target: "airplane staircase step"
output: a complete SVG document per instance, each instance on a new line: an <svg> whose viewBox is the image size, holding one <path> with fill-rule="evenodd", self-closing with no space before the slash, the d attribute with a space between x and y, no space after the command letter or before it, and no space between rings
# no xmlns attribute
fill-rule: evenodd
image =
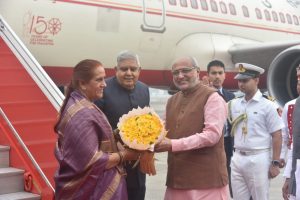
<svg viewBox="0 0 300 200"><path fill-rule="evenodd" d="M10 148L9 147L0 145L0 168L9 167L9 152Z"/></svg>
<svg viewBox="0 0 300 200"><path fill-rule="evenodd" d="M36 200L40 199L40 195L35 194L27 192L24 191L24 170L11 167L9 167L9 154L10 148L11 147L7 146L0 145L0 196L0 200Z"/></svg>
<svg viewBox="0 0 300 200"><path fill-rule="evenodd" d="M15 192L17 193L12 193L0 195L0 200L39 200L40 198L40 196L39 195L26 192Z"/></svg>
<svg viewBox="0 0 300 200"><path fill-rule="evenodd" d="M22 191L24 190L24 184L23 180L24 170L9 167L7 168L0 168L0 186L1 184L0 190L0 194L4 194Z"/></svg>
<svg viewBox="0 0 300 200"><path fill-rule="evenodd" d="M6 110L6 114L12 117L10 117L11 122L16 122L24 119L29 120L50 119L52 123L55 122L56 118L52 117L53 118L48 118L48 116L45 116L45 109L47 109L49 105L49 101L43 100L33 100L29 101L17 101L5 102L1 102L1 105L2 109ZM17 115L13 115L13 114L16 110L20 113Z"/></svg>

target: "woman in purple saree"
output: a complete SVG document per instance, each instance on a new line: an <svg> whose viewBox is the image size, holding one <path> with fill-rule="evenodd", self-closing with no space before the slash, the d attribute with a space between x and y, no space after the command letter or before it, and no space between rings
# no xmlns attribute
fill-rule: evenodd
<svg viewBox="0 0 300 200"><path fill-rule="evenodd" d="M125 182L122 162L126 160L134 160L138 158L138 153L127 149L119 151L113 137L112 129L103 113L92 103L97 99L101 98L103 94L103 90L106 85L104 80L105 76L105 71L101 63L95 60L83 60L75 66L71 83L68 88L65 100L61 108L59 117L54 129L58 136L58 139L55 151L55 155L59 163L59 167L54 177L56 186L55 198L59 200L67 199L86 200L127 200L126 182Z"/></svg>

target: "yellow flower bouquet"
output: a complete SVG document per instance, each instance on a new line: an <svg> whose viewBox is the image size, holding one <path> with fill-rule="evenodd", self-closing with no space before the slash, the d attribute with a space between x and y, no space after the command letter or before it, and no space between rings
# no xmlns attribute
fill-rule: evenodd
<svg viewBox="0 0 300 200"><path fill-rule="evenodd" d="M119 119L119 123L117 125L121 139L130 148L138 150L153 150L154 145L162 140L166 133L163 122L153 109L149 107L142 108L138 107L137 109L132 109L129 113L124 115Z"/></svg>

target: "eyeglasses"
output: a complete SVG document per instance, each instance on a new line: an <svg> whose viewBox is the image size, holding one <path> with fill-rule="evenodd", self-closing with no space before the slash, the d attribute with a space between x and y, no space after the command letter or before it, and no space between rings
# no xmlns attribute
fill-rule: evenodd
<svg viewBox="0 0 300 200"><path fill-rule="evenodd" d="M180 72L181 73L184 75L185 75L189 73L194 69L196 69L195 65L194 67L188 67L176 70L173 70L172 72L173 76L179 76Z"/></svg>
<svg viewBox="0 0 300 200"><path fill-rule="evenodd" d="M123 72L127 72L129 70L132 72L136 72L140 70L140 67L127 66L123 67L124 66L120 67L117 67L117 69Z"/></svg>

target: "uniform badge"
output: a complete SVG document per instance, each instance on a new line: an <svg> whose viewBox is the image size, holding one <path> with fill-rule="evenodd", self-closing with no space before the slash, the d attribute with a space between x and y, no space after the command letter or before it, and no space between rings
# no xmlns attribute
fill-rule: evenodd
<svg viewBox="0 0 300 200"><path fill-rule="evenodd" d="M239 64L239 73L244 73L246 70L243 65L244 64Z"/></svg>

